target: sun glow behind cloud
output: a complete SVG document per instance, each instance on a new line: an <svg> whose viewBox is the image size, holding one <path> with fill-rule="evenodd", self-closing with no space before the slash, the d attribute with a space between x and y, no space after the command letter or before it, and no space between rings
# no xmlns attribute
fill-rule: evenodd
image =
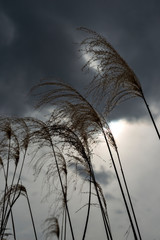
<svg viewBox="0 0 160 240"><path fill-rule="evenodd" d="M126 124L125 120L121 119L122 120L112 121L110 122L109 125L112 133L114 137L115 138L119 137L121 135L125 128L125 124Z"/></svg>

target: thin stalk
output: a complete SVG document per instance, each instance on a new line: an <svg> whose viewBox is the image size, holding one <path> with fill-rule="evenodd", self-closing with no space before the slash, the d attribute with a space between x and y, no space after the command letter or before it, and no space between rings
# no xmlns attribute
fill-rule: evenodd
<svg viewBox="0 0 160 240"><path fill-rule="evenodd" d="M142 240L141 234L140 231L137 220L135 212L133 206L129 191L125 177L121 162L118 150L117 148L116 151L120 167L122 175L126 189L128 197L132 211L135 222L137 229L140 240Z"/></svg>
<svg viewBox="0 0 160 240"><path fill-rule="evenodd" d="M93 181L97 196L99 202L102 215L103 220L106 233L107 239L113 240L110 228L108 221L104 212L104 209L101 201L100 196L98 191L96 182L93 168L90 162L89 164L92 176Z"/></svg>
<svg viewBox="0 0 160 240"><path fill-rule="evenodd" d="M18 239L16 237L15 225L14 222L13 213L11 209L11 218L13 231L14 240Z"/></svg>
<svg viewBox="0 0 160 240"><path fill-rule="evenodd" d="M64 240L66 240L67 236L67 230L66 232L67 226L67 214L66 207L65 205L64 219ZM67 188L68 190L67 181L67 172L65 175L66 181L65 191L66 201L67 199Z"/></svg>
<svg viewBox="0 0 160 240"><path fill-rule="evenodd" d="M36 240L38 240L36 230L34 221L32 211L31 206L28 195L27 190L26 192L26 196L29 209L32 223L35 237Z"/></svg>
<svg viewBox="0 0 160 240"><path fill-rule="evenodd" d="M152 114L150 110L149 106L143 94L142 93L142 97L147 108L149 114L152 122L153 124L159 139L160 141L160 134L157 127Z"/></svg>
<svg viewBox="0 0 160 240"><path fill-rule="evenodd" d="M134 226L132 218L130 212L125 196L123 189L118 173L113 157L110 147L110 146L107 139L106 135L104 131L103 126L101 126L102 132L104 136L109 152L112 162L116 175L119 185L122 195L125 205L129 219L132 227L133 233L135 240L139 240L138 239L135 229L135 226Z"/></svg>
<svg viewBox="0 0 160 240"><path fill-rule="evenodd" d="M56 155L53 144L51 138L50 141L51 145L55 160L57 170L59 178L62 191L66 207L66 209L68 217L70 227L72 238L74 240L75 240L72 226L70 215L67 202L66 196L63 185L62 180L60 173L59 167L58 164Z"/></svg>
<svg viewBox="0 0 160 240"><path fill-rule="evenodd" d="M86 231L87 230L89 217L91 204L91 173L90 171L89 185L89 195L88 204L88 208L86 220L84 231L82 239L83 240L85 239Z"/></svg>

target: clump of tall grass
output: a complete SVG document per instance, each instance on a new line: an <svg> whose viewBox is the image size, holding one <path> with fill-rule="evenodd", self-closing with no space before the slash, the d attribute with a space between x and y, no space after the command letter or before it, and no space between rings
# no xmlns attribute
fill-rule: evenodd
<svg viewBox="0 0 160 240"><path fill-rule="evenodd" d="M76 181L80 177L82 181L88 184L88 191L84 193L88 195L87 202L76 211L78 212L83 208L87 208L84 223L84 228L82 234L82 240L86 239L86 235L89 223L92 206L98 206L100 211L107 240L112 240L114 239L108 214L107 203L101 186L97 181L93 163L95 146L99 143L99 136L102 135L106 144L120 189L133 234L135 240L142 240L141 234L127 184L116 142L107 122L106 118L115 106L129 98L136 97L141 97L145 103L159 138L159 133L143 93L141 85L135 74L128 65L105 38L93 31L86 28L78 28L89 35L81 42L81 49L82 53L87 55L87 61L83 68L83 70L95 65L95 75L89 85L87 95L93 97L94 103L92 104L81 94L71 86L62 82L56 81L43 82L32 88L32 91L38 99L36 106L38 108L44 107L49 104L52 108L46 122L38 119L29 117L23 118L14 118L0 117L0 169L3 174L3 188L0 200L0 234L1 240L13 233L14 240L16 240L16 231L14 215L12 211L13 207L21 196L25 197L27 201L35 238L37 240L37 235L30 202L26 188L22 183L22 174L27 153L29 152L35 173L36 178L43 170L44 174L44 180L48 187L47 197L54 193L55 198L53 211L44 223L44 235L46 239L51 239L54 235L57 239L66 240L68 236L68 227L72 240L76 239L74 228L74 224L71 212L69 193L74 187ZM104 111L101 114L97 108L97 104L100 104L105 101ZM119 165L117 168L116 162L113 156L112 150L115 150ZM12 232L8 233L8 222L11 218L12 226ZM122 173L119 175L118 167ZM13 174L9 174L12 168Z"/></svg>
<svg viewBox="0 0 160 240"><path fill-rule="evenodd" d="M65 165L63 162L61 167L59 164L59 159L64 160L62 156L63 155L61 155L57 153L58 149L56 140L54 141L53 139L56 134L56 130L55 132L54 129L48 127L48 125L44 122L40 120L32 118L26 118L25 121L28 125L30 129L31 133L31 138L32 144L37 145L36 153L44 147L48 149L48 152L46 153L38 159L35 168L38 175L44 166L46 162L45 160L44 162L45 156L45 155L49 156L53 158L53 162L50 163L52 164L48 166L47 175L49 178L55 175L53 173L57 173L63 197L63 199L69 222L71 232L72 236L72 239L75 239L69 210L67 200L67 186L66 188L67 180L67 170L65 169ZM65 184L63 183L63 179L61 175L62 172L64 175L65 180ZM56 171L54 167L54 166L56 166Z"/></svg>
<svg viewBox="0 0 160 240"><path fill-rule="evenodd" d="M75 237L73 230L73 226L68 205L68 201L67 196L68 188L72 183L68 184L68 169L75 165L76 169L76 175L78 171L83 169L83 174L89 183L89 198L87 205L88 207L83 236L82 239L85 239L88 223L90 213L92 189L91 188L92 183L93 183L96 193L100 207L103 218L106 234L109 235L109 239L112 239L111 235L111 231L109 226L109 222L107 214L106 204L103 195L102 190L96 180L90 158L91 158L91 152L88 143L86 142L87 138L86 136L78 136L76 132L64 123L58 115L59 109L56 110L58 111L54 111L54 118L52 113L52 119L45 123L36 119L26 118L25 120L33 130L32 131L32 143L37 144L37 150L35 149L36 153L44 147L47 148L46 154L47 160L44 155L37 159L34 165L37 177L46 164L47 166L45 177L47 179L47 183L49 183L51 178L58 176L60 183L62 194L62 200L63 206L61 210L63 217L61 219L68 219L73 240ZM62 220L62 229L65 229L61 231L61 236L64 235L64 239L66 239L66 220L64 224ZM56 219L59 217L57 215Z"/></svg>
<svg viewBox="0 0 160 240"><path fill-rule="evenodd" d="M55 81L56 82L49 82L41 83L33 88L33 90L39 90L38 95L36 96L40 97L38 102L37 107L40 107L49 103L53 106L53 113L51 114L50 121L51 123L55 121L55 118L60 119L65 119L65 124L71 128L82 140L85 145L96 143L97 136L101 133L104 137L112 162L120 188L127 212L131 225L135 239L139 239L137 238L137 231L141 240L141 237L138 225L134 211L129 192L119 156L118 149L113 136L109 127L104 117L98 113L92 105L88 102L86 98L81 95L77 90L68 85L64 83ZM130 210L119 175L112 153L110 146L114 147L117 154L122 174L125 185L127 192L132 213L131 214ZM43 91L43 87L47 87L46 86L50 87L48 91ZM131 218L133 213L134 219ZM112 235L108 236L112 239ZM135 221L136 227L134 224L134 220ZM42 92L40 91L42 87Z"/></svg>
<svg viewBox="0 0 160 240"><path fill-rule="evenodd" d="M12 209L17 202L20 196L24 196L27 200L36 240L37 238L36 231L31 208L26 188L21 184L22 180L21 178L27 151L31 154L31 158L34 165L35 172L38 176L42 170L46 169L46 173L45 176L47 184L57 183L57 176L60 183L61 193L57 201L62 200L61 209L61 213L56 210L58 214L57 217L54 215L46 220L47 227L44 231L47 239L53 234L57 234L57 237L61 235L61 239L67 239L67 221L69 223L72 239L75 239L72 222L68 205L67 192L68 194L68 187L72 184L68 184L68 175L69 169L75 168L75 174L81 176L89 185L88 198L87 207L86 217L82 239L85 239L87 230L90 212L92 204L91 198L93 193L92 184L94 187L95 191L101 211L108 240L112 238L107 211L107 207L103 193L103 192L98 182L96 181L91 161L91 153L92 151L88 143L88 138L85 134L81 135L68 125L60 118L59 108L46 123L40 120L33 118L25 118L21 119L11 118L1 118L2 123L0 132L1 136L1 157L0 159L1 169L4 173L4 192L1 201L1 239L8 234L7 231L7 225L10 215L12 220L14 240L16 237L16 231ZM56 233L55 226L58 226L58 217L62 212L62 220L60 233ZM12 168L13 174L9 179L9 172ZM32 147L29 152L28 149L30 144ZM77 173L81 170L83 174ZM52 222L51 219L57 220Z"/></svg>
<svg viewBox="0 0 160 240"><path fill-rule="evenodd" d="M2 175L1 176L1 183L2 192L0 202L0 236L2 240L7 233L7 227L9 219L11 217L12 227L12 233L15 240L16 238L16 231L15 224L14 215L12 210L14 205L17 204L18 199L22 196L26 198L28 205L29 210L34 231L35 239L37 239L37 236L33 218L31 207L28 195L26 188L22 184L22 180L21 178L25 160L30 140L29 135L29 130L23 119L2 117L0 119L0 162ZM10 174L10 169L14 173Z"/></svg>

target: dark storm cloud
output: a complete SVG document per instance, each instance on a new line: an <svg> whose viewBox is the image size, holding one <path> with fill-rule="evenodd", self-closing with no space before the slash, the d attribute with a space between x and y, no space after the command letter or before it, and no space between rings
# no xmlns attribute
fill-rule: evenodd
<svg viewBox="0 0 160 240"><path fill-rule="evenodd" d="M25 100L25 96L33 85L39 82L39 80L45 77L54 76L52 77L63 79L67 81L70 76L67 72L71 72L70 59L73 59L73 49L72 45L73 39L68 32L69 28L67 24L62 19L58 20L58 17L55 17L55 13L51 14L43 13L43 8L36 12L36 6L34 6L34 11L30 11L31 6L26 6L21 9L22 6L19 6L19 10L15 8L18 6L2 6L2 23L4 26L5 32L2 28L1 35L3 40L1 44L1 62L1 82L0 80L1 88L1 112L7 112L18 113L24 111ZM15 36L12 37L13 41L8 44L5 43L10 30L9 24L15 29Z"/></svg>
<svg viewBox="0 0 160 240"><path fill-rule="evenodd" d="M74 43L80 41L81 33L76 31L76 27L83 26L93 29L105 36L128 63L135 72L140 80L146 96L150 103L156 102L157 106L160 101L159 96L160 85L159 82L160 31L159 33L160 11L160 5L159 1L109 1L64 1L1 1L0 6L0 51L1 55L0 62L0 113L23 114L32 106L32 102L26 96L30 88L37 83L43 78L52 76L67 82L80 89L91 79L91 75L87 75L81 72L82 60L78 56L77 47ZM140 100L131 100L131 101L121 105L113 113L112 117L138 117L146 114L144 107Z"/></svg>

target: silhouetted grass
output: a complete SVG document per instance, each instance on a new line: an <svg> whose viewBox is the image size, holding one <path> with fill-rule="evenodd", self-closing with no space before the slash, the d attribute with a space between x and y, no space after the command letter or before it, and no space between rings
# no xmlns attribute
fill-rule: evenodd
<svg viewBox="0 0 160 240"><path fill-rule="evenodd" d="M42 82L31 89L37 99L36 107L41 108L49 105L52 108L46 122L38 119L29 117L23 118L16 118L0 117L0 169L3 180L1 183L0 214L0 239L3 240L8 238L12 234L14 240L17 240L15 217L12 210L14 205L17 205L20 197L24 197L27 202L35 239L38 240L32 209L27 190L22 183L23 169L27 154L28 154L37 178L42 171L44 172L44 179L48 186L47 197L54 193L55 199L52 209L53 211L44 223L44 238L49 239L55 238L63 240L68 240L68 228L70 232L72 240L77 239L75 231L69 196L69 191L74 191L75 182L79 179L88 184L87 197L87 202L82 206L78 206L77 212L86 207L84 219L84 228L81 235L82 240L85 240L90 218L91 211L94 206L99 207L107 240L113 240L112 227L109 220L107 205L107 199L105 199L101 185L98 183L92 161L94 158L94 149L99 143L99 136L103 136L105 142L114 168L116 178L119 185L125 207L135 240L142 240L140 231L121 161L117 145L106 119L109 113L120 103L130 98L139 97L143 99L160 140L160 135L148 105L144 96L140 82L133 71L104 37L89 29L81 27L79 29L88 35L80 44L80 51L87 56L87 61L82 70L89 69L94 66L94 76L88 88L87 95L93 99L93 105L81 94L75 89L69 85L62 82L56 81ZM121 176L119 173L112 152L113 148L115 150L119 165ZM102 114L97 109L97 105L104 103L104 109ZM13 227L9 233L8 229L8 223L10 219ZM9 175L11 169L13 174Z"/></svg>
<svg viewBox="0 0 160 240"><path fill-rule="evenodd" d="M85 55L86 55L88 59L82 69L82 70L89 69L94 65L95 67L95 74L88 88L88 94L92 96L95 102L99 103L103 101L105 104L104 109L104 113L107 115L120 103L130 98L137 97L142 98L144 102L150 116L158 137L160 141L160 134L156 125L148 104L146 100L139 80L136 75L126 62L113 47L104 37L94 31L84 27L81 27L77 29L84 32L88 35L84 39L80 44L80 52Z"/></svg>
<svg viewBox="0 0 160 240"><path fill-rule="evenodd" d="M2 194L0 201L0 225L1 223L0 232L0 236L2 240L7 234L7 225L10 217L11 217L12 227L11 235L13 234L14 239L16 240L16 233L15 222L13 213L12 209L15 204L17 204L18 199L22 196L26 197L28 205L35 236L35 240L37 237L34 222L27 192L26 188L20 183L23 169L27 151L29 143L29 131L23 120L24 119L2 117L0 119L0 159L1 159L0 163L4 181L4 186L1 186ZM10 168L14 172L10 177L9 175ZM20 165L19 170L17 169Z"/></svg>
<svg viewBox="0 0 160 240"><path fill-rule="evenodd" d="M33 88L34 92L37 88L41 88L45 86L50 86L50 89L40 93L41 94L37 93L40 98L36 107L40 107L49 103L54 106L53 108L53 112L51 115L50 121L53 122L57 119L66 119L65 124L71 128L74 132L78 134L85 144L88 146L89 142L90 143L96 142L94 136L98 136L101 132L102 133L106 142L112 162L120 188L129 219L132 227L133 232L135 239L138 239L137 234L135 227L130 210L126 198L121 182L113 156L111 150L110 145L114 147L117 153L118 159L120 160L116 144L112 134L106 121L94 108L77 90L68 85L61 82L45 82L47 83L42 83L38 85ZM131 205L132 213L134 214L134 218L136 222L137 231L140 233L137 221L134 212L133 205ZM122 175L126 186L130 204L132 204L129 193L125 178L124 177L124 172ZM104 220L107 225L106 230L106 235L107 233L108 223L106 217ZM112 239L112 235L110 234L106 236ZM120 161L121 171L122 171L122 167ZM103 218L104 216L102 212Z"/></svg>

